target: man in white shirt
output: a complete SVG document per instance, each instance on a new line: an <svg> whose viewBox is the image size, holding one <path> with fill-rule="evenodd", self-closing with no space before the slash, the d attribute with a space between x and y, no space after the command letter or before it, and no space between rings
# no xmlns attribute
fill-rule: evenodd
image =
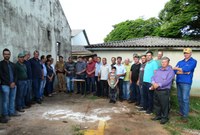
<svg viewBox="0 0 200 135"><path fill-rule="evenodd" d="M107 79L108 81L108 75L110 71L110 67L107 63L107 59L105 58L102 59L102 64L99 71L98 80L100 81L101 87L100 96L104 96L108 97L108 92L109 94L108 89L108 84Z"/></svg>
<svg viewBox="0 0 200 135"><path fill-rule="evenodd" d="M119 99L122 103L123 99L123 81L124 77L126 74L126 70L123 64L121 64L122 59L123 58L119 56L118 58L117 56L117 64L113 66L116 67L116 73L119 78L118 86L119 90Z"/></svg>

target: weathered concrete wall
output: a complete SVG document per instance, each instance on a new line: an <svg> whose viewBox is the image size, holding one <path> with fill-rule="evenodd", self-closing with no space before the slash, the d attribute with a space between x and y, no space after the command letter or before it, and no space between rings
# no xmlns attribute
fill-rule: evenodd
<svg viewBox="0 0 200 135"><path fill-rule="evenodd" d="M52 54L53 57L56 58L57 52L57 47L56 43L59 42L60 44L60 54L66 57L71 53L71 30L68 23L61 6L58 0L0 0L0 54L4 48L10 49L12 54L11 60L15 61L18 53L24 50L28 50L32 52L36 49L40 51L40 54ZM0 55L0 60L2 59L2 55Z"/></svg>

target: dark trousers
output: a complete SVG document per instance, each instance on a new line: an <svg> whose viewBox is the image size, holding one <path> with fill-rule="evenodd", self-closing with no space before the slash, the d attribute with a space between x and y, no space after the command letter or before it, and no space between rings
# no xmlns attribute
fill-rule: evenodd
<svg viewBox="0 0 200 135"><path fill-rule="evenodd" d="M150 88L152 84L147 82L144 82L143 85L143 90L144 94L143 92L144 96L144 109L146 110L153 111L153 102L154 90L149 90L149 88Z"/></svg>
<svg viewBox="0 0 200 135"><path fill-rule="evenodd" d="M109 92L110 100L115 101L117 100L117 91L116 87L114 88L109 87Z"/></svg>
<svg viewBox="0 0 200 135"><path fill-rule="evenodd" d="M77 82L77 92L80 93L80 91L83 95L85 91L85 82ZM85 80L85 75L77 75L77 79L81 79Z"/></svg>
<svg viewBox="0 0 200 135"><path fill-rule="evenodd" d="M119 79L119 81L117 85L119 89L119 100L123 100L123 79Z"/></svg>
<svg viewBox="0 0 200 135"><path fill-rule="evenodd" d="M46 94L48 95L53 93L53 87L52 89L53 81L51 81L48 79L47 78L46 85Z"/></svg>
<svg viewBox="0 0 200 135"><path fill-rule="evenodd" d="M109 92L108 88L108 84L107 80L102 80L100 81L101 85L101 96L102 96L105 97L103 96L108 97Z"/></svg>
<svg viewBox="0 0 200 135"><path fill-rule="evenodd" d="M169 94L170 96L169 91L169 89L165 89L167 90L158 91L160 90L155 90L154 95L154 110L157 117L161 117L163 119L168 119L169 109Z"/></svg>
<svg viewBox="0 0 200 135"><path fill-rule="evenodd" d="M40 97L40 89L41 79L39 78L35 79L34 78L32 83L34 95L36 97L34 97L36 101L40 101L41 100Z"/></svg>
<svg viewBox="0 0 200 135"><path fill-rule="evenodd" d="M99 80L98 82L98 76L95 76L96 90L96 96L101 96L101 84Z"/></svg>
<svg viewBox="0 0 200 135"><path fill-rule="evenodd" d="M28 107L29 106L31 105L32 95L32 80L27 80L27 94L25 96L25 103Z"/></svg>
<svg viewBox="0 0 200 135"><path fill-rule="evenodd" d="M95 91L95 77L87 77L87 91L92 92L94 93ZM92 90L91 88L92 85Z"/></svg>
<svg viewBox="0 0 200 135"><path fill-rule="evenodd" d="M140 93L140 89L136 82L132 82L131 86L130 99L128 100L133 101L139 103L140 103L141 96Z"/></svg>

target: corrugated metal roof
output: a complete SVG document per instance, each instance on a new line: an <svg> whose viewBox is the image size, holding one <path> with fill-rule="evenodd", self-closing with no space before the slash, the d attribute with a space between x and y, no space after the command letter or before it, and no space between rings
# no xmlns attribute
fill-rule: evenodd
<svg viewBox="0 0 200 135"><path fill-rule="evenodd" d="M147 36L143 38L137 38L121 41L117 41L105 43L95 44L91 44L87 46L84 47L89 48L124 48L122 47L130 48L134 47L138 48L153 47L194 47L199 48L200 46L200 41L189 40L177 39L171 38L155 37Z"/></svg>

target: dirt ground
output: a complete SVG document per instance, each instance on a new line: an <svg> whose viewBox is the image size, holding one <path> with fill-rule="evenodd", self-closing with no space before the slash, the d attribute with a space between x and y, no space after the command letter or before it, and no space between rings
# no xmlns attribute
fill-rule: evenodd
<svg viewBox="0 0 200 135"><path fill-rule="evenodd" d="M107 124L105 131L105 135L167 135L170 133L164 129L163 126L156 122L149 120L153 116L146 115L137 111L133 104L129 104L126 102L118 102L115 104L107 103L110 101L107 99L99 98L89 95L85 97L80 95L72 94L70 95L62 93L57 94L52 97L46 97L41 105L37 104L33 105L30 109L27 109L25 113L21 113L22 116L12 118L8 124L0 124L0 135L74 135L75 131L77 127L84 130L91 129L97 129L99 120L104 120Z"/></svg>

